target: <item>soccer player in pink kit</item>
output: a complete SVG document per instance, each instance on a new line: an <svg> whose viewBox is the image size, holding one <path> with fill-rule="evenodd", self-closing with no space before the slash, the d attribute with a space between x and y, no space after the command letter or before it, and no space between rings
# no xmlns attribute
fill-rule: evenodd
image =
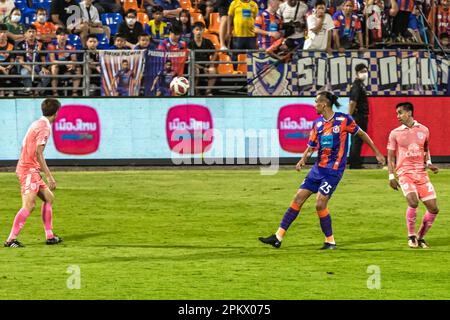
<svg viewBox="0 0 450 320"><path fill-rule="evenodd" d="M401 122L401 126L391 131L388 143L388 158L389 180L390 186L397 191L399 186L405 195L408 205L406 213L406 218L408 233L408 247L415 248L419 247L424 248L430 247L423 238L431 227L439 211L436 201L436 193L427 173L426 168L430 169L433 173L438 173L439 169L431 163L429 148L429 132L428 128L414 120L413 115L413 105L407 101L396 105L397 119ZM427 209L417 235L415 231L416 219L416 215L419 199L423 202ZM397 173L398 181L395 179L394 171Z"/></svg>
<svg viewBox="0 0 450 320"><path fill-rule="evenodd" d="M21 154L16 169L16 173L19 179L21 185L22 203L22 207L15 217L11 232L7 240L4 245L6 247L24 247L17 239L17 238L28 217L35 207L36 195L43 200L42 209L42 216L46 237L46 243L49 245L60 243L62 239L52 233L52 205L54 198L52 191L56 188L56 182L51 173L45 161L43 153L51 132L51 125L55 120L61 103L55 99L45 99L41 105L43 116L32 124L28 130L22 144ZM48 183L48 187L42 179L40 173L41 169L45 173Z"/></svg>

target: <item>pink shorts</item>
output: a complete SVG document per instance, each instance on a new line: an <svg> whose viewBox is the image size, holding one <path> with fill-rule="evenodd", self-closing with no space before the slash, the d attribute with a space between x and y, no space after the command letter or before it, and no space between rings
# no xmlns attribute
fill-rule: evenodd
<svg viewBox="0 0 450 320"><path fill-rule="evenodd" d="M425 201L429 200L436 199L436 195L435 190L427 174L423 174L419 175L416 174L412 175L403 175L399 177L399 183L403 192L405 196L413 191L417 195L420 200Z"/></svg>
<svg viewBox="0 0 450 320"><path fill-rule="evenodd" d="M38 172L33 172L35 173L17 174L21 185L21 193L23 194L34 193L38 193L40 189L44 189L48 188L47 186Z"/></svg>

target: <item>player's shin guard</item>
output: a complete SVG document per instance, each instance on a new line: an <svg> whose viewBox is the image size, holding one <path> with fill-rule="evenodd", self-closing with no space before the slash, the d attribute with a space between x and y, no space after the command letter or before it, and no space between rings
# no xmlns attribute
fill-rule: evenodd
<svg viewBox="0 0 450 320"><path fill-rule="evenodd" d="M431 227L433 223L437 216L437 214L430 213L428 210L424 215L423 220L418 232L418 238L419 240L424 238L426 234Z"/></svg>
<svg viewBox="0 0 450 320"><path fill-rule="evenodd" d="M415 235L416 217L417 212L417 208L408 207L406 213L406 219L408 232L408 236L412 236Z"/></svg>
<svg viewBox="0 0 450 320"><path fill-rule="evenodd" d="M54 236L53 232L52 219L52 204L47 202L45 202L44 204L43 202L41 209L42 219L44 226L46 237L46 239L52 239Z"/></svg>
<svg viewBox="0 0 450 320"><path fill-rule="evenodd" d="M292 223L297 217L299 213L300 209L300 207L297 203L293 202L292 202L290 206L284 215L282 219L280 224L280 228L286 231ZM284 233L283 235L280 236L284 236Z"/></svg>
<svg viewBox="0 0 450 320"><path fill-rule="evenodd" d="M8 242L14 239L16 239L19 234L21 230L24 226L27 218L30 214L30 212L25 208L21 208L17 214L16 214L11 232L7 240Z"/></svg>
<svg viewBox="0 0 450 320"><path fill-rule="evenodd" d="M322 231L326 238L331 238L333 234L332 229L332 223L331 216L330 216L328 208L325 209L317 212L318 215L320 220L320 224Z"/></svg>

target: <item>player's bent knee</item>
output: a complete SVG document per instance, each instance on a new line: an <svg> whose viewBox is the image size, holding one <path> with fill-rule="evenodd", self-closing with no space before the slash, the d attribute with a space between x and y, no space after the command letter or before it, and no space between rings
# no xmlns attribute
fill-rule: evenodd
<svg viewBox="0 0 450 320"><path fill-rule="evenodd" d="M428 211L433 214L437 214L439 213L439 209L436 205L436 207L429 208Z"/></svg>
<svg viewBox="0 0 450 320"><path fill-rule="evenodd" d="M321 212L327 208L327 202L325 201L318 200L316 203L316 210L317 212Z"/></svg>

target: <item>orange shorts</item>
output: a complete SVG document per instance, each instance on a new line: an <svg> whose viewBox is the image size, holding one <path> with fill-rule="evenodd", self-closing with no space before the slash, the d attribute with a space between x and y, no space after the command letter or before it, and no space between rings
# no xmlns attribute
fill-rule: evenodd
<svg viewBox="0 0 450 320"><path fill-rule="evenodd" d="M435 190L427 174L422 174L420 175L416 174L411 175L403 175L399 177L399 183L403 192L405 196L412 192L416 193L419 199L423 201L431 200L436 199L436 195Z"/></svg>
<svg viewBox="0 0 450 320"><path fill-rule="evenodd" d="M23 194L34 193L38 193L40 189L44 189L48 188L47 186L38 172L33 172L35 173L17 174L21 185L21 193Z"/></svg>

